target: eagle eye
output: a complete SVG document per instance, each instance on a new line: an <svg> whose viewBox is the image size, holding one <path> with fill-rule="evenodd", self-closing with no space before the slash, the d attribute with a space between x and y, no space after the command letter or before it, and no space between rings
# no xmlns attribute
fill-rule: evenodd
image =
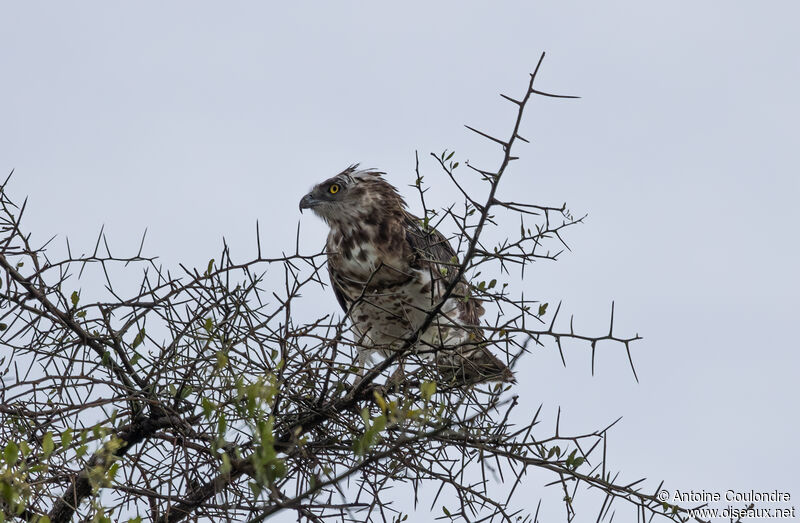
<svg viewBox="0 0 800 523"><path fill-rule="evenodd" d="M335 184L331 184L328 189L329 193L334 194L338 193L340 191L340 187L339 185L334 183Z"/></svg>

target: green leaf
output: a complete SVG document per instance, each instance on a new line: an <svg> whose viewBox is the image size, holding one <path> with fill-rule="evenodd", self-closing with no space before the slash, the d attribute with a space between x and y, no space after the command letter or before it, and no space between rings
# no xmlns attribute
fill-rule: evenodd
<svg viewBox="0 0 800 523"><path fill-rule="evenodd" d="M19 451L18 445L14 441L10 441L6 446L4 450L4 458L7 464L10 466L14 465L18 459Z"/></svg>
<svg viewBox="0 0 800 523"><path fill-rule="evenodd" d="M548 305L548 303L542 303L544 304L540 304L538 311L538 316L543 316L546 312Z"/></svg>
<svg viewBox="0 0 800 523"><path fill-rule="evenodd" d="M215 407L215 404L208 399L207 398L203 398L201 404L202 402L202 407L204 415L207 419L209 418Z"/></svg>
<svg viewBox="0 0 800 523"><path fill-rule="evenodd" d="M257 483L252 481L248 484L253 494L254 498L256 498L261 494L262 490L262 487Z"/></svg>
<svg viewBox="0 0 800 523"><path fill-rule="evenodd" d="M8 327L9 326L5 323L0 323L0 331L5 331Z"/></svg>
<svg viewBox="0 0 800 523"><path fill-rule="evenodd" d="M566 460L566 463L567 467L571 467L574 461L577 450L578 449L574 449L568 456Z"/></svg>
<svg viewBox="0 0 800 523"><path fill-rule="evenodd" d="M383 413L385 413L387 409L387 405L382 395L377 391L373 391L373 395L376 403L381 409Z"/></svg>
<svg viewBox="0 0 800 523"><path fill-rule="evenodd" d="M216 354L217 361L216 362L216 367L217 369L221 369L228 365L228 358L227 354L223 351L218 351Z"/></svg>
<svg viewBox="0 0 800 523"><path fill-rule="evenodd" d="M224 474L228 474L231 470L232 466L231 465L230 459L226 452L222 455L222 463L220 467L220 473L224 475Z"/></svg>
<svg viewBox="0 0 800 523"><path fill-rule="evenodd" d="M76 314L77 317L80 318L85 318L87 314L87 311L84 310L77 313Z"/></svg>
<svg viewBox="0 0 800 523"><path fill-rule="evenodd" d="M451 516L451 514L449 510L448 510L446 506L442 506L442 509L445 515L449 517Z"/></svg>
<svg viewBox="0 0 800 523"><path fill-rule="evenodd" d="M78 291L74 291L71 295L71 302L74 308L78 305L79 301L79 296Z"/></svg>
<svg viewBox="0 0 800 523"><path fill-rule="evenodd" d="M49 457L52 453L54 449L54 444L53 437L52 433L48 431L43 438L42 444L42 448L45 458Z"/></svg>
<svg viewBox="0 0 800 523"><path fill-rule="evenodd" d="M137 334L134 339L132 343L131 347L135 349L137 347L142 343L145 338L145 328L143 327Z"/></svg>
<svg viewBox="0 0 800 523"><path fill-rule="evenodd" d="M191 395L193 391L192 387L187 385L181 390L180 399L185 399Z"/></svg>
<svg viewBox="0 0 800 523"><path fill-rule="evenodd" d="M435 382L429 382L425 382L420 385L420 390L422 398L425 402L429 401L433 394L436 392L437 386Z"/></svg>
<svg viewBox="0 0 800 523"><path fill-rule="evenodd" d="M218 420L218 424L217 431L220 436L224 436L227 430L227 424L226 417L224 413L221 413Z"/></svg>
<svg viewBox="0 0 800 523"><path fill-rule="evenodd" d="M208 317L210 318L206 318L203 327L206 332L211 332L213 328L214 324L212 318Z"/></svg>
<svg viewBox="0 0 800 523"><path fill-rule="evenodd" d="M492 279L489 283L488 288L491 289L496 286L497 282L497 280L496 279Z"/></svg>
<svg viewBox="0 0 800 523"><path fill-rule="evenodd" d="M215 260L212 258L208 263L207 269L205 275L207 276L211 274L213 270L213 265Z"/></svg>
<svg viewBox="0 0 800 523"><path fill-rule="evenodd" d="M450 153L445 159L445 161L447 161L451 159L455 153L454 151Z"/></svg>
<svg viewBox="0 0 800 523"><path fill-rule="evenodd" d="M62 433L61 438L61 446L64 448L68 448L71 443L73 439L73 432L71 428L68 428Z"/></svg>

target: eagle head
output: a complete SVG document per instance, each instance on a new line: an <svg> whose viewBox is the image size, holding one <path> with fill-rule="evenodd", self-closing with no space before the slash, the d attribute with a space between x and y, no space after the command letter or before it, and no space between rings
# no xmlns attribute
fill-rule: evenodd
<svg viewBox="0 0 800 523"><path fill-rule="evenodd" d="M310 209L330 225L344 225L364 218L372 213L403 208L404 202L394 187L383 179L383 173L372 169L360 169L356 163L333 177L318 184L300 200L299 207L301 212L305 209Z"/></svg>

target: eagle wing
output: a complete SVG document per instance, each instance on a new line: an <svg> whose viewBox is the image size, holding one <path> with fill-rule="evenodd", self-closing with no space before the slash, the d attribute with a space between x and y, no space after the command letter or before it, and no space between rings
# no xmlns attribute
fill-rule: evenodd
<svg viewBox="0 0 800 523"><path fill-rule="evenodd" d="M490 352L485 344L482 331L478 326L479 320L485 311L480 301L473 297L467 298L468 283L462 276L452 295L459 298L455 318L451 318L454 322L471 326L468 330L468 341L461 346L438 354L436 360L439 373L448 381L453 378L462 383L474 383L497 380L508 382L515 382L513 374L507 366ZM432 279L444 280L445 285L452 283L456 275L459 262L457 255L447 239L436 229L424 226L420 219L406 212L406 239L414 254L412 266L423 267L427 265Z"/></svg>
<svg viewBox="0 0 800 523"><path fill-rule="evenodd" d="M487 381L498 381L513 382L514 378L509 368L488 350L479 324L480 318L485 312L481 302L473 297L468 297L469 285L463 275L450 296L456 299L457 304L454 310L442 314L448 316L450 325L464 325L465 342L437 353L436 358L437 371L446 382L455 379L458 383L471 384ZM406 243L400 247L406 257L410 268L426 271L431 276L430 298L426 300L431 306L437 303L443 290L455 280L459 262L457 254L445 236L435 229L424 225L420 219L406 211L403 216L402 222ZM337 300L344 311L349 312L354 297L344 290L349 284L329 261L328 268L330 280Z"/></svg>
<svg viewBox="0 0 800 523"><path fill-rule="evenodd" d="M336 298L341 307L346 314L349 310L350 302L340 287L337 276L329 264L328 267L329 278Z"/></svg>

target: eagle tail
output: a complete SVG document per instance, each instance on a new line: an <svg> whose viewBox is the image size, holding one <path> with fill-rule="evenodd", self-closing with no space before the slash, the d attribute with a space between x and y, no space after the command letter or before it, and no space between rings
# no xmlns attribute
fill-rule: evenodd
<svg viewBox="0 0 800 523"><path fill-rule="evenodd" d="M436 363L441 378L448 382L454 380L458 383L465 385L472 385L490 382L517 383L514 375L510 368L488 350L485 346L465 348L461 347L457 349L444 351L437 355Z"/></svg>

